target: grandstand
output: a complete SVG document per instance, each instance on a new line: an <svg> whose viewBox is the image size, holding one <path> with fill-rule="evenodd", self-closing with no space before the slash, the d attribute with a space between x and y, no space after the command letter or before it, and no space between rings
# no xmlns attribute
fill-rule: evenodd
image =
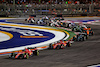
<svg viewBox="0 0 100 67"><path fill-rule="evenodd" d="M91 0L76 0L78 1L74 0L49 0L51 1L45 0L0 0L0 16L6 16L17 15L22 16L31 15L35 14L33 15L56 15L71 16L100 16L100 4L99 0L93 0L95 1Z"/></svg>

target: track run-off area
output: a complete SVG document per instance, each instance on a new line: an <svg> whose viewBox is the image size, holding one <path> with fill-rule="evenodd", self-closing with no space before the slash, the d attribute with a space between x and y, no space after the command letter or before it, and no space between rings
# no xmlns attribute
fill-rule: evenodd
<svg viewBox="0 0 100 67"><path fill-rule="evenodd" d="M89 39L85 41L81 42L74 42L70 48L63 49L57 50L48 50L48 49L41 51L40 52L39 56L34 56L28 59L18 59L12 60L14 59L9 59L8 56L0 56L0 67L86 67L88 66L95 65L95 66L99 64L100 62L100 22L96 23L95 22L91 24L86 25L89 26L93 29L94 33L94 35L89 37ZM86 20L91 19L96 19L98 18L93 18L89 17L87 18L68 18L65 20L70 19L68 20L73 19L73 20L77 19L75 20L82 19ZM62 33L65 35L62 31L62 30L60 31L56 31ZM11 32L5 31L6 32L12 34ZM18 21L22 21L21 19L19 20L16 21L18 22ZM12 38L10 39L9 37L7 38L11 40ZM48 31L43 31L46 32ZM51 31L50 33L52 34ZM15 21L17 20L15 20L13 20ZM17 29L19 29L18 27ZM22 30L24 30L23 28Z"/></svg>

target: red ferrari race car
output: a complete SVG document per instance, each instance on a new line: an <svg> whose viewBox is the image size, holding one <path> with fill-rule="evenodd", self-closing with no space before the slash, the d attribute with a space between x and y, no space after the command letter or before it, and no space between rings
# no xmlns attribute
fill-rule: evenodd
<svg viewBox="0 0 100 67"><path fill-rule="evenodd" d="M72 44L68 41L63 41L61 40L56 43L52 44L52 43L49 45L49 49L63 49L65 47L70 47L71 45Z"/></svg>
<svg viewBox="0 0 100 67"><path fill-rule="evenodd" d="M19 52L12 52L10 56L10 58L19 59L27 59L32 56L34 55L38 56L39 54L39 50L38 52L37 48L25 48L25 49Z"/></svg>

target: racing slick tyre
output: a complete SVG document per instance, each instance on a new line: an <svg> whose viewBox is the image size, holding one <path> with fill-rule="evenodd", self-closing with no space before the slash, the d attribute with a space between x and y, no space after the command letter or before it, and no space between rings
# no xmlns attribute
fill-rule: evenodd
<svg viewBox="0 0 100 67"><path fill-rule="evenodd" d="M14 59L17 54L14 53L10 53L12 54L8 57Z"/></svg>
<svg viewBox="0 0 100 67"><path fill-rule="evenodd" d="M64 47L64 45L62 43L59 48L59 49L63 49Z"/></svg>
<svg viewBox="0 0 100 67"><path fill-rule="evenodd" d="M77 29L75 27L71 29L73 30L71 31L76 31L77 33Z"/></svg>
<svg viewBox="0 0 100 67"><path fill-rule="evenodd" d="M88 35L86 35L86 39L88 39Z"/></svg>
<svg viewBox="0 0 100 67"><path fill-rule="evenodd" d="M26 59L29 59L29 55L30 54L26 53Z"/></svg>
<svg viewBox="0 0 100 67"><path fill-rule="evenodd" d="M20 54L18 58L19 59L23 59L24 58L23 54Z"/></svg>
<svg viewBox="0 0 100 67"><path fill-rule="evenodd" d="M50 44L48 49L52 49L53 48L52 44Z"/></svg>
<svg viewBox="0 0 100 67"><path fill-rule="evenodd" d="M27 21L27 19L24 20Z"/></svg>
<svg viewBox="0 0 100 67"><path fill-rule="evenodd" d="M57 45L56 49L60 49L60 47L61 46Z"/></svg>
<svg viewBox="0 0 100 67"><path fill-rule="evenodd" d="M93 36L93 31L92 33L91 31L89 36Z"/></svg>
<svg viewBox="0 0 100 67"><path fill-rule="evenodd" d="M84 36L84 41L87 40L86 36Z"/></svg>
<svg viewBox="0 0 100 67"><path fill-rule="evenodd" d="M72 28L72 31L74 31L74 28Z"/></svg>
<svg viewBox="0 0 100 67"><path fill-rule="evenodd" d="M63 27L66 28L66 24L64 23L63 22Z"/></svg>
<svg viewBox="0 0 100 67"><path fill-rule="evenodd" d="M79 39L79 35L77 35L76 40L77 41L81 40Z"/></svg>
<svg viewBox="0 0 100 67"><path fill-rule="evenodd" d="M71 43L69 41L67 44L68 47L71 47Z"/></svg>
<svg viewBox="0 0 100 67"><path fill-rule="evenodd" d="M85 39L83 35L81 42L82 41L86 40Z"/></svg>
<svg viewBox="0 0 100 67"><path fill-rule="evenodd" d="M72 41L76 41L76 37L74 36L72 40Z"/></svg>
<svg viewBox="0 0 100 67"><path fill-rule="evenodd" d="M38 50L34 50L36 51L33 51L33 55L38 56L39 55L39 51Z"/></svg>
<svg viewBox="0 0 100 67"><path fill-rule="evenodd" d="M92 32L91 34L93 35L95 33Z"/></svg>
<svg viewBox="0 0 100 67"><path fill-rule="evenodd" d="M39 56L39 51L37 51L37 56Z"/></svg>

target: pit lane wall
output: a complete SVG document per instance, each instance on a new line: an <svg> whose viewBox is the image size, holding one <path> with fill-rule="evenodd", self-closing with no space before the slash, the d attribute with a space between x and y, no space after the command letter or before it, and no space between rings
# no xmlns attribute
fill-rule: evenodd
<svg viewBox="0 0 100 67"><path fill-rule="evenodd" d="M31 25L17 24L9 22L8 22L5 20L0 20L0 30L3 31L7 32L12 34L13 36L12 38L6 41L2 41L0 44L0 55L5 55L11 53L13 51L17 51L25 49L27 47L38 47L39 50L44 49L46 49L50 43L56 42L60 40L65 39L65 40L74 36L72 34L70 37L69 32L69 31L61 29L54 28L41 26ZM35 31L32 33L38 33L38 34L37 36L33 37L35 36L29 36L31 37L27 36L24 36L25 34L26 33L22 34L23 30L24 32L29 31L29 32L32 31L30 32ZM43 36L38 36L38 35L42 35L43 33ZM21 40L20 38L21 36ZM48 34L50 35L47 35ZM25 45L22 45L23 44Z"/></svg>

